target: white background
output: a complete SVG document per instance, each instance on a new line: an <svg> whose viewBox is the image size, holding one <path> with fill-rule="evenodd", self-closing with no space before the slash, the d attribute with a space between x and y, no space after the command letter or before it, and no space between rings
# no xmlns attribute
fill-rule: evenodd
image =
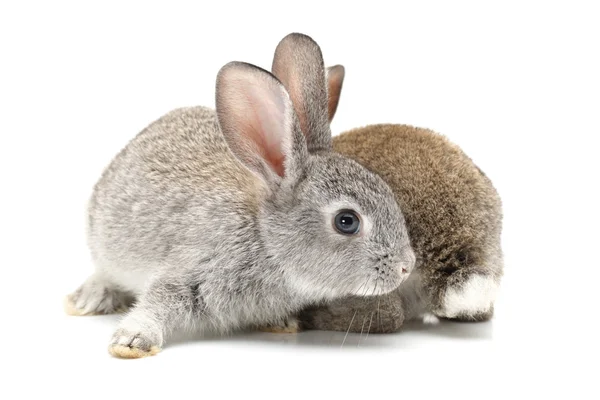
<svg viewBox="0 0 600 400"><path fill-rule="evenodd" d="M597 380L598 240L598 137L600 133L600 15L591 2L496 2L412 2L298 2L262 4L255 0L233 4L217 0L188 3L74 2L1 2L0 11L0 127L1 331L2 398L57 395L61 398L204 398L253 397L272 398L488 398L511 396L563 395L572 398L598 398ZM347 75L333 129L335 133L369 123L406 123L434 129L459 144L492 179L504 200L506 273L494 321L482 324L443 324L432 328L413 323L404 332L392 335L349 336L342 349L343 334L309 332L295 336L262 334L171 345L151 359L128 361L113 359L107 354L107 344L118 317L65 317L61 300L93 271L84 238L84 208L93 184L115 153L149 123L174 107L214 104L214 79L220 66L237 59L269 68L277 41L293 30L309 34L321 45L327 64L345 64Z"/></svg>

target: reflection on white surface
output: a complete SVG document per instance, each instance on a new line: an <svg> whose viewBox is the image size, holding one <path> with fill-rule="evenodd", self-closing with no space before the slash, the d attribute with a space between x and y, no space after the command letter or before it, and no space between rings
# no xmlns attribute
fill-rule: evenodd
<svg viewBox="0 0 600 400"><path fill-rule="evenodd" d="M251 346L256 345L279 345L327 349L352 348L379 349L397 349L407 347L414 347L428 341L434 342L446 339L472 341L491 340L493 335L493 321L474 323L463 323L442 320L437 324L426 324L420 321L411 321L406 323L401 331L394 333L377 334L364 332L362 334L331 331L305 331L294 334L284 333L250 332L242 332L223 337L207 337L179 336L170 340L166 347L178 347L182 345L192 345L200 341L217 342L224 344Z"/></svg>
<svg viewBox="0 0 600 400"><path fill-rule="evenodd" d="M296 334L254 333L237 336L235 340L263 342L275 342L289 344L312 346L343 347L357 347L396 347L408 344L415 339L421 341L429 337L440 337L474 339L492 339L492 322L469 324L443 321L436 325L430 325L415 321L406 324L403 330L396 333L376 334L371 333L367 335L366 328L364 334L354 333L349 333L346 338L346 332L320 331L307 331Z"/></svg>

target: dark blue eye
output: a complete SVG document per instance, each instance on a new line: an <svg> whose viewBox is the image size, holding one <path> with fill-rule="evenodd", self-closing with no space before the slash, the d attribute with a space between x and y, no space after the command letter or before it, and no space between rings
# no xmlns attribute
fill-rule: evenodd
<svg viewBox="0 0 600 400"><path fill-rule="evenodd" d="M354 211L350 210L343 210L338 213L335 217L334 221L334 225L337 231L342 234L353 235L359 233L360 224L360 220L358 216Z"/></svg>

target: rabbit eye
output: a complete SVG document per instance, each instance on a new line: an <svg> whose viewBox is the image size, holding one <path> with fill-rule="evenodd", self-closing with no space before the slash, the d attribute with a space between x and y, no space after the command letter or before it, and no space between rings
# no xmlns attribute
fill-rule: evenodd
<svg viewBox="0 0 600 400"><path fill-rule="evenodd" d="M334 225L337 231L342 234L351 235L357 234L359 232L360 224L360 219L357 213L351 210L342 210L335 216L334 221Z"/></svg>

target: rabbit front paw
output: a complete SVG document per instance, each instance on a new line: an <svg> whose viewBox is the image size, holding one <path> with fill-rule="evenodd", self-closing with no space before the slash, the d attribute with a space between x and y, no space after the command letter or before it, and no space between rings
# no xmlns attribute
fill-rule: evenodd
<svg viewBox="0 0 600 400"><path fill-rule="evenodd" d="M130 359L135 358L139 358L156 355L161 349L160 345L158 345L157 341L151 339L152 335L148 335L141 332L135 332L120 328L114 333L109 348L110 354L118 358L125 358Z"/></svg>

